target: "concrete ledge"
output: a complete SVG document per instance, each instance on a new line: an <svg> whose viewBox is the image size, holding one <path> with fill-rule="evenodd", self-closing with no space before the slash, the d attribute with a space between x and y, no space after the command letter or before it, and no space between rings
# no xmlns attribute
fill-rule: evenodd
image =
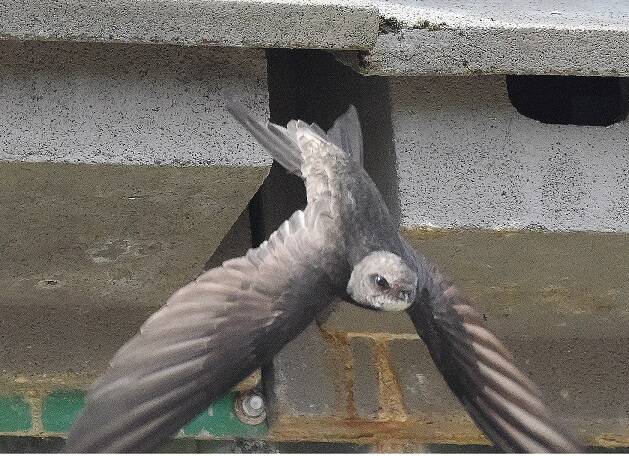
<svg viewBox="0 0 629 456"><path fill-rule="evenodd" d="M1 0L0 5L0 37L22 40L51 40L141 43L164 43L186 45L344 49L367 49L373 47L378 27L377 9L367 6L347 6L340 2L325 1L249 0L232 1L124 0L67 0L59 1L37 0Z"/></svg>
<svg viewBox="0 0 629 456"><path fill-rule="evenodd" d="M629 161L626 154L629 149L629 122L625 119L608 127L547 124L525 117L511 104L504 76L467 77L443 77L390 78L391 119L397 171L402 228L409 229L421 227L491 229L543 229L553 231L594 231L629 232Z"/></svg>
<svg viewBox="0 0 629 456"><path fill-rule="evenodd" d="M367 51L341 57L361 73L373 75L511 74L629 75L629 6L621 0L612 1L597 0L566 8L564 1L554 0L534 5L524 0L506 3L493 0L478 1L429 0L420 2L388 2L380 0L274 0L189 1L165 0L109 0L104 2L89 0L65 0L58 2L47 0L1 0L0 5L0 39L155 43L200 46L237 46L267 48L302 48Z"/></svg>
<svg viewBox="0 0 629 456"><path fill-rule="evenodd" d="M136 332L144 320L165 302L172 292L194 279L203 271L205 263L245 208L266 174L266 168L224 167L150 167L101 165L97 166L41 163L0 163L0 250L3 254L0 269L0 355L0 374L97 373L106 366L113 353ZM236 226L239 234L229 250L223 249L223 259L242 254L251 246L246 215Z"/></svg>
<svg viewBox="0 0 629 456"><path fill-rule="evenodd" d="M622 1L596 0L569 6L560 0L533 2L522 0L507 2L491 0L479 1L428 0L420 2L376 2L381 18L379 36L373 49L355 59L344 57L360 73L372 75L459 75L482 74L542 74L627 76L629 71L629 4Z"/></svg>
<svg viewBox="0 0 629 456"><path fill-rule="evenodd" d="M506 336L531 337L543 337L549 334L567 339L591 334L592 327L597 327L597 336L611 338L629 338L629 285L625 279L629 273L629 235L605 233L562 233L519 231L432 231L414 230L403 232L404 236L419 250L434 261L489 315L493 316L489 321L493 329ZM344 305L332 312L323 326L326 330L365 334L414 334L415 330L405 313L391 313L385 317L353 306Z"/></svg>
<svg viewBox="0 0 629 456"><path fill-rule="evenodd" d="M127 164L132 165L228 165L269 167L271 158L237 123L223 107L226 92L234 94L262 118L268 116L268 95L266 81L266 61L263 51L250 49L210 48L190 48L123 44L59 43L0 41L0 124L3 128L0 138L0 161L11 161Z"/></svg>

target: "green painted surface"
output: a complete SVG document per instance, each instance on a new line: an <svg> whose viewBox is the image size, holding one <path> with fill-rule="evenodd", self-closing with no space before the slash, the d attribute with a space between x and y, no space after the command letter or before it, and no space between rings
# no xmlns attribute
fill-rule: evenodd
<svg viewBox="0 0 629 456"><path fill-rule="evenodd" d="M0 432L15 432L26 431L30 429L32 425L32 416L29 404L21 396L15 395L9 396L0 396Z"/></svg>
<svg viewBox="0 0 629 456"><path fill-rule="evenodd" d="M47 396L43 403L42 410L42 423L45 431L52 432L67 432L78 416L84 405L84 392L79 390L60 390L52 393Z"/></svg>
<svg viewBox="0 0 629 456"><path fill-rule="evenodd" d="M185 436L227 436L250 437L259 437L265 435L267 431L266 423L255 425L248 425L241 422L235 414L234 407L235 393L231 392L222 398L218 400L206 411L193 420L182 429Z"/></svg>
<svg viewBox="0 0 629 456"><path fill-rule="evenodd" d="M265 423L255 426L242 423L235 414L234 407L235 393L230 393L217 401L208 409L184 427L183 432L184 437L206 436L231 437L243 437L243 438L264 436L268 430ZM48 395L45 399L42 406L42 424L46 432L68 432L84 406L84 392L80 390L58 390ZM25 403L28 413L28 423L24 424L22 419L22 428L13 430L28 430L31 426L29 405ZM7 418L5 426L12 425L11 419ZM3 412L2 403L0 399L0 413L7 414ZM0 416L0 426L4 423L3 416ZM8 430L0 427L0 430Z"/></svg>

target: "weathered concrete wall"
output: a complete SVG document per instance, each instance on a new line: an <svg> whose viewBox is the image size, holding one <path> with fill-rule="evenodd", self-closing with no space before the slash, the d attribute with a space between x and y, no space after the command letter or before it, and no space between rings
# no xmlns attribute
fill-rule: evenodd
<svg viewBox="0 0 629 456"><path fill-rule="evenodd" d="M239 98L262 116L267 115L266 65L263 51L214 48L187 48L164 46L0 41L0 123L3 127L0 137L0 160L124 164L269 166L270 158L253 140L243 136L232 117L222 108L227 91Z"/></svg>
<svg viewBox="0 0 629 456"><path fill-rule="evenodd" d="M246 206L267 175L271 159L253 139L246 136L223 107L226 91L236 95L261 117L269 115L265 54L258 50L139 45L18 42L0 41L0 221L0 248L2 252L0 308L1 367L5 374L25 373L32 375L68 372L91 375L103 368L112 354L171 293L201 273L204 265ZM249 236L243 237L240 254L250 246Z"/></svg>
<svg viewBox="0 0 629 456"><path fill-rule="evenodd" d="M3 254L0 269L0 345L0 371L5 374L50 375L66 372L93 375L105 367L114 351L136 332L143 321L166 301L170 294L200 274L206 262L243 210L265 175L265 170L252 171L242 167L200 167L190 168L18 163L0 165L0 250ZM250 245L247 229L241 230L238 253L242 255Z"/></svg>
<svg viewBox="0 0 629 456"><path fill-rule="evenodd" d="M412 1L374 1L380 16L380 27L375 46L359 56L344 56L345 60L361 73L393 76L426 75L533 74L599 75L629 76L629 61L625 58L629 51L629 5L622 0L597 0L566 3L562 0L549 0L542 2L519 0L506 2L498 0L425 0L420 2Z"/></svg>
<svg viewBox="0 0 629 456"><path fill-rule="evenodd" d="M625 234L519 233L463 232L405 233L412 244L435 260L477 302L490 327L513 352L517 363L539 386L549 406L590 444L608 446L628 445L626 379L629 374L629 289L625 283L629 268L629 237ZM447 387L404 313L383 315L342 303L318 329L315 325L296 340L276 359L274 377L276 424L271 428L275 439L324 439L382 444L391 441L406 442L479 443L485 440Z"/></svg>
<svg viewBox="0 0 629 456"><path fill-rule="evenodd" d="M378 26L377 10L367 5L349 5L334 1L295 1L279 0L269 2L264 0L192 1L105 1L65 0L61 2L42 0L1 0L0 5L0 37L24 40L33 39L43 40L160 43L184 45L221 46L318 48L343 49L365 49L373 46Z"/></svg>
<svg viewBox="0 0 629 456"><path fill-rule="evenodd" d="M504 77L446 78L394 78L390 80L391 119L397 164L402 227L406 229L421 227L449 228L528 229L629 232L629 121L625 120L609 127L597 127L543 124L520 115L509 101Z"/></svg>

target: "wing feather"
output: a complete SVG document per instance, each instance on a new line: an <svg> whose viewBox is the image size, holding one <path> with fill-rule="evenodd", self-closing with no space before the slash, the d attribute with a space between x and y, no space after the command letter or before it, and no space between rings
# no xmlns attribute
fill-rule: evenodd
<svg viewBox="0 0 629 456"><path fill-rule="evenodd" d="M420 261L428 272L426 284L417 294L416 302L407 310L418 332L428 347L432 357L447 383L480 428L495 444L505 451L526 452L581 452L583 448L580 442L558 422L542 401L540 392L532 381L513 364L511 355L501 342L484 326L483 318L471 305L469 301L432 266Z"/></svg>
<svg viewBox="0 0 629 456"><path fill-rule="evenodd" d="M176 432L232 386L268 360L286 343L297 335L332 300L336 290L324 265L333 264L336 247L330 238L330 225L321 224L321 212L326 210L325 204L320 202L295 213L267 242L242 257L227 261L220 267L207 272L191 283L174 293L164 306L146 321L137 335L123 346L114 357L108 369L95 383L88 394L86 407L70 432L65 450L75 452L114 452L149 451Z"/></svg>

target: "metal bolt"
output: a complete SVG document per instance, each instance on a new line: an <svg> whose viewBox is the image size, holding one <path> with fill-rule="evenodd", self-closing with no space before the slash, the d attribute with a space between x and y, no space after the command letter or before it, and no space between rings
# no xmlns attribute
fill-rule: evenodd
<svg viewBox="0 0 629 456"><path fill-rule="evenodd" d="M257 417L261 415L264 411L264 402L262 397L256 394L252 394L247 396L243 402L243 410L246 415L253 417Z"/></svg>
<svg viewBox="0 0 629 456"><path fill-rule="evenodd" d="M258 424L264 421L266 417L264 398L260 395L254 392L246 392L239 395L235 403L235 408L236 414L241 421L248 424Z"/></svg>

